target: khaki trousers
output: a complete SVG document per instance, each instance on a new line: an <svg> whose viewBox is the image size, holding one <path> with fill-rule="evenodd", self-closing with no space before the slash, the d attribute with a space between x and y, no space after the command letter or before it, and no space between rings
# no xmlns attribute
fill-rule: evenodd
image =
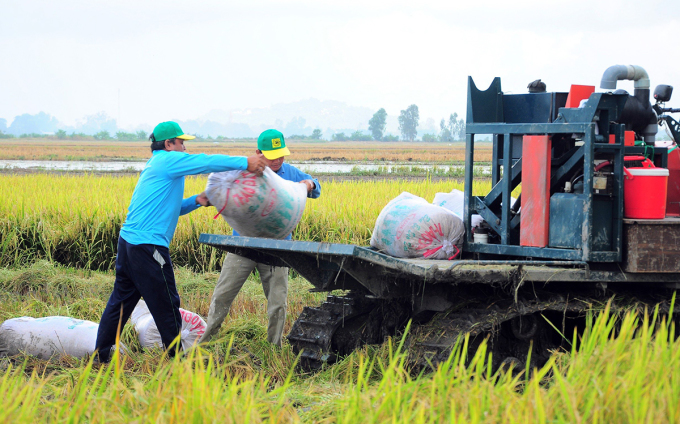
<svg viewBox="0 0 680 424"><path fill-rule="evenodd" d="M218 332L230 309L232 303L250 274L256 267L259 272L264 293L267 299L267 310L269 320L267 334L267 338L270 343L281 346L283 331L286 317L288 282L288 267L275 267L255 262L239 255L228 253L226 257L212 297L208 317L206 330L198 343L208 342Z"/></svg>

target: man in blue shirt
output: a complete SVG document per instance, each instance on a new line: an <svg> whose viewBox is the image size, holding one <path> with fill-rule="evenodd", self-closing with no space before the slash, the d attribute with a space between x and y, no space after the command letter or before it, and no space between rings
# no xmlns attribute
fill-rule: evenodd
<svg viewBox="0 0 680 424"><path fill-rule="evenodd" d="M107 362L118 333L128 319L139 300L143 297L156 324L164 345L167 349L181 332L180 298L177 292L172 265L168 249L180 215L186 214L209 204L204 193L184 199L184 176L233 170L248 170L260 175L268 162L258 155L247 157L235 157L224 155L186 154L184 141L196 138L185 134L176 122L163 122L156 126L150 137L152 154L141 173L132 196L126 219L120 232L116 261L116 276L113 290L100 321L95 347L100 361ZM168 353L171 357L182 347L178 342Z"/></svg>
<svg viewBox="0 0 680 424"><path fill-rule="evenodd" d="M213 294L209 311L206 330L199 341L201 343L209 341L219 330L230 309L232 302L253 270L257 268L260 276L264 293L267 299L267 309L269 320L267 334L267 338L270 343L281 346L283 330L286 316L288 283L288 267L275 267L255 262L247 258L232 253L228 253L224 261L222 269ZM318 181L295 167L284 162L284 157L291 154L286 146L283 134L278 131L269 129L263 132L258 139L257 155L264 158L271 169L283 179L304 184L307 188L308 198L316 198L320 196L321 188ZM293 237L289 234L285 239L289 240ZM238 236L238 232L234 231L234 235Z"/></svg>

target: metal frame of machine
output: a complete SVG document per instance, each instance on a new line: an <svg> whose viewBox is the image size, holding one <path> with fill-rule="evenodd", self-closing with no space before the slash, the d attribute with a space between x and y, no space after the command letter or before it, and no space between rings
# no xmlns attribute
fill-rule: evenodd
<svg viewBox="0 0 680 424"><path fill-rule="evenodd" d="M618 120L628 99L628 94L593 93L581 108L560 108L566 99L567 93L535 93L508 95L501 91L500 78L495 78L488 90L480 91L469 76L468 87L466 159L465 184L465 224L470 229L472 213L479 213L499 237L498 243L490 244L474 243L472 234L467 232L464 250L477 253L596 262L618 262L622 260L622 238L624 125L611 123ZM522 181L522 138L528 135L548 135L552 140L554 149L563 152L551 162L550 189L551 194L579 169L583 169L583 186L584 202L581 246L577 248L561 248L522 246L518 242L519 216L511 207L511 193ZM608 196L611 203L611 240L609 249L597 249L594 245L594 200L593 185L595 160L609 160L614 166L608 177L613 184ZM475 136L481 134L491 134L494 138L492 170L492 190L484 197L473 196L472 191ZM611 145L609 134L615 135Z"/></svg>

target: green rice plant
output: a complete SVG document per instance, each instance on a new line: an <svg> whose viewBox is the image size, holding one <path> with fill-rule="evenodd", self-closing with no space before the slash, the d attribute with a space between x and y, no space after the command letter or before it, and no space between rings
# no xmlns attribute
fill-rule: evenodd
<svg viewBox="0 0 680 424"><path fill-rule="evenodd" d="M0 396L5 400L0 411L0 422L313 422L336 423L373 422L417 423L526 423L594 423L598 422L639 423L679 422L680 418L680 378L674 370L680 363L680 345L674 324L655 310L648 313L636 309L614 314L606 304L600 312L590 312L584 332L573 335L570 351L556 351L544 367L517 374L504 370L494 371L484 343L470 359L466 357L468 338L461 339L449 358L429 374L412 374L401 338L390 339L382 345L362 348L316 374L299 373L295 368L296 358L288 344L279 349L266 343L266 314L262 313L265 301L258 280L250 278L239 295L226 322L214 342L184 358L169 360L158 350L142 351L129 324L120 338L130 353L106 367L70 357L47 361L28 357L0 358ZM0 321L19 316L65 315L97 321L111 288L113 273L81 270L43 261L18 269L0 269ZM204 315L217 274L197 274L180 267L176 274L183 307ZM319 303L325 295L308 292L309 284L300 279L292 279L289 293L290 315L286 331L305 305Z"/></svg>
<svg viewBox="0 0 680 424"><path fill-rule="evenodd" d="M597 316L590 315L588 330L580 337L581 345L570 352L557 352L545 366L522 376L504 370L493 375L484 343L467 364L462 349L455 349L447 362L441 364L433 374L414 378L404 369L399 350L389 356L389 363L385 364L378 359L371 363L359 362L357 380L333 405L332 411L324 411L328 422L348 423L352 422L481 423L615 422L620 423L636 423L677 422L680 412L678 398L680 383L672 369L680 360L674 324L635 312L615 316L607 309ZM381 369L382 376L379 382L370 382L370 375L377 368Z"/></svg>
<svg viewBox="0 0 680 424"><path fill-rule="evenodd" d="M343 380L330 377L328 371L322 376L297 375L291 366L283 379L271 379L269 372L270 364L241 365L230 357L229 342L222 359L218 360L211 350L192 351L186 359L167 360L135 352L107 366L96 366L88 362L63 362L61 367L49 373L39 363L29 370L30 360L7 365L0 381L0 395L9 400L0 413L2 422L31 421L108 422L222 421L227 422L316 422L339 423L374 422L417 423L498 423L604 422L633 423L677 422L680 412L677 400L680 384L667 367L676 365L680 358L677 339L668 335L672 327L631 313L618 319L605 312L593 320L592 329L582 336L582 349L559 353L543 367L535 370L527 377L506 371L491 374L489 357L484 343L472 358L464 358L464 343L431 374L414 376L409 372L403 345L387 342L381 355L354 354L351 376ZM140 368L133 362L154 362ZM266 354L259 352L255 356L259 362ZM282 356L270 348L269 356ZM617 332L611 325L614 321L620 327Z"/></svg>
<svg viewBox="0 0 680 424"><path fill-rule="evenodd" d="M26 422L51 421L76 423L80 422L123 423L132 421L147 422L226 422L230 423L269 422L297 422L297 414L288 401L286 394L291 384L287 381L274 385L269 377L259 374L249 378L240 378L232 374L228 366L216 364L211 356L204 362L194 358L195 352L190 357L182 362L178 357L158 368L151 377L129 378L123 369L125 365L121 359L115 358L108 366L95 366L91 360L75 368L70 379L64 379L54 375L40 375L35 370L27 373L26 362L16 367L10 364L0 382L0 394L11 396L11 400L0 412L0 421L5 422Z"/></svg>
<svg viewBox="0 0 680 424"><path fill-rule="evenodd" d="M99 176L88 174L30 174L26 175L4 175L0 180L0 195L5 201L0 206L0 266L16 266L41 259L53 260L66 265L95 270L113 269L118 236L137 180L137 176ZM364 181L323 181L321 198L308 200L306 210L292 237L298 240L368 245L375 221L381 210L389 201L405 190L431 201L436 192L448 192L455 188L462 190L462 183L455 179L447 181L426 179L420 181L375 179ZM200 233L231 234L231 228L221 217L213 219L218 210L211 208L204 208L180 218L170 250L174 264L190 267L198 271L219 270L223 256L222 251L197 243ZM204 191L207 177L186 178L185 195L189 196ZM482 194L491 190L487 179L475 183L475 193Z"/></svg>

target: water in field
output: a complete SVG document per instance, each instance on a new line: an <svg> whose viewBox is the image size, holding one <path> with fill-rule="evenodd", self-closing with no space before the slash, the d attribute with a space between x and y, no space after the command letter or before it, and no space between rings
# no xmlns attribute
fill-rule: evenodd
<svg viewBox="0 0 680 424"><path fill-rule="evenodd" d="M369 164L364 163L352 164L332 162L314 163L300 163L290 162L301 170L312 174L319 173L330 174L357 173L379 171L387 173L397 172L408 173L410 169L414 172L420 171L432 171L436 170L441 173L458 172L462 175L464 169L464 165L400 164L391 163ZM99 172L103 171L114 172L127 171L138 172L143 169L145 162L114 161L110 162L39 160L0 160L0 168L11 169L45 170L64 171L88 171ZM482 173L490 173L490 166L479 167Z"/></svg>
<svg viewBox="0 0 680 424"><path fill-rule="evenodd" d="M42 160L0 160L0 168L9 169L23 169L44 170L67 171L140 171L143 169L145 162L131 162L119 161L105 162L83 161L64 161Z"/></svg>

